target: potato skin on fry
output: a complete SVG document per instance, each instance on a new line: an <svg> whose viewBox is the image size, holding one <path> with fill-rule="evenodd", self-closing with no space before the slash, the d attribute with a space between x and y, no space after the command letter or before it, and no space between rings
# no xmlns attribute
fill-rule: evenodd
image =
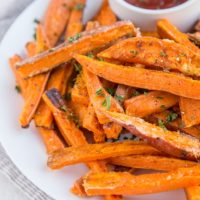
<svg viewBox="0 0 200 200"><path fill-rule="evenodd" d="M113 121L118 123L135 135L147 141L147 142L161 151L173 156L185 159L194 160L198 160L200 157L200 141L197 139L181 133L179 132L174 132L166 130L165 129L150 123L144 121L143 119L135 117L130 117L130 116L119 113L110 112L106 111L102 111L106 116L113 120Z"/></svg>
<svg viewBox="0 0 200 200"><path fill-rule="evenodd" d="M20 74L23 78L31 77L38 74L48 71L54 68L63 63L67 62L72 59L75 54L80 53L84 54L92 50L103 46L114 40L127 35L131 34L135 34L135 29L133 25L130 21L121 21L114 24L110 26L106 26L100 27L94 30L82 32L69 40L58 46L50 50L40 54L32 58L27 59L18 64L18 70Z"/></svg>

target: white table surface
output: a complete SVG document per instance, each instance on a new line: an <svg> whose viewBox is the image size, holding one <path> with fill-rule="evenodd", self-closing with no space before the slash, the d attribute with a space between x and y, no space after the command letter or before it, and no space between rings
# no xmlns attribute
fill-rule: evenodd
<svg viewBox="0 0 200 200"><path fill-rule="evenodd" d="M0 8L0 38L1 40L6 31L9 27L18 14L21 13L25 7L33 1L34 0L0 0L1 5ZM28 200L29 198L18 188L4 175L1 172L0 174L0 199L3 200Z"/></svg>

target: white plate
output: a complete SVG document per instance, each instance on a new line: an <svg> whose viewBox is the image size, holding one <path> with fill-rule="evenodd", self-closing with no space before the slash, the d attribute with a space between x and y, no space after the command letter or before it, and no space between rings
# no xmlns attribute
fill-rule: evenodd
<svg viewBox="0 0 200 200"><path fill-rule="evenodd" d="M16 92L14 88L15 86L15 81L8 64L8 58L16 53L20 54L24 52L24 46L26 42L32 40L34 28L34 18L41 19L48 4L49 0L37 0L22 13L8 31L1 43L0 48L0 67L1 65L0 74L0 140L11 159L23 174L42 190L46 192L48 195L57 200L78 200L80 199L69 192L70 187L73 185L74 181L87 172L86 166L80 165L71 166L58 171L52 171L46 167L47 155L46 155L44 146L36 130L33 125L28 129L22 129L18 123L18 117L23 105L23 100ZM127 199L147 200L185 200L185 196L183 190L177 190L179 191L168 192L152 195L144 195L132 197L128 197ZM86 11L85 19L91 17L99 5L101 1L97 0L89 0ZM95 197L89 199L99 199Z"/></svg>

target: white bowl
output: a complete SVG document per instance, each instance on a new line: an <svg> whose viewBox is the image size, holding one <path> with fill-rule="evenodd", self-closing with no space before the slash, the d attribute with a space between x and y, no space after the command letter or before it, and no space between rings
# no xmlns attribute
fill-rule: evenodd
<svg viewBox="0 0 200 200"><path fill-rule="evenodd" d="M151 10L137 7L130 4L123 0L109 0L112 9L120 19L125 20L132 20L135 25L146 31L151 31L155 30L156 21L159 19L163 19L164 18L168 19L171 23L178 27L181 31L185 32L189 30L194 24L198 19L200 16L200 0L189 0L186 2L178 6L172 8L155 10Z"/></svg>

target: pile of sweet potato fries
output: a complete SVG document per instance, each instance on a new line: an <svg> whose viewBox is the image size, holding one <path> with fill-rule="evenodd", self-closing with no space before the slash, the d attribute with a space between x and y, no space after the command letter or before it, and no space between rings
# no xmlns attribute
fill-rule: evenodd
<svg viewBox="0 0 200 200"><path fill-rule="evenodd" d="M198 36L200 29L199 23L195 28L195 33L187 34L181 32L168 21L164 19L157 21L157 32L141 32L129 21L119 21L110 8L107 0L105 0L100 10L93 19L84 25L82 21L84 9L86 4L85 0L51 0L44 17L41 21L35 19L36 25L35 40L26 43L26 59L16 54L10 60L10 64L16 79L16 90L21 93L25 103L19 118L20 125L24 128L33 120L43 140L49 155L48 166L52 169L57 169L78 163L85 163L90 170L88 174L76 181L71 190L75 194L81 196L104 195L107 200L122 199L121 195L132 194L130 195L155 193L183 188L186 192L188 200L197 200L200 196L200 168L198 161L200 157L200 57L199 40ZM136 169L146 169L159 170L159 173L136 175Z"/></svg>

